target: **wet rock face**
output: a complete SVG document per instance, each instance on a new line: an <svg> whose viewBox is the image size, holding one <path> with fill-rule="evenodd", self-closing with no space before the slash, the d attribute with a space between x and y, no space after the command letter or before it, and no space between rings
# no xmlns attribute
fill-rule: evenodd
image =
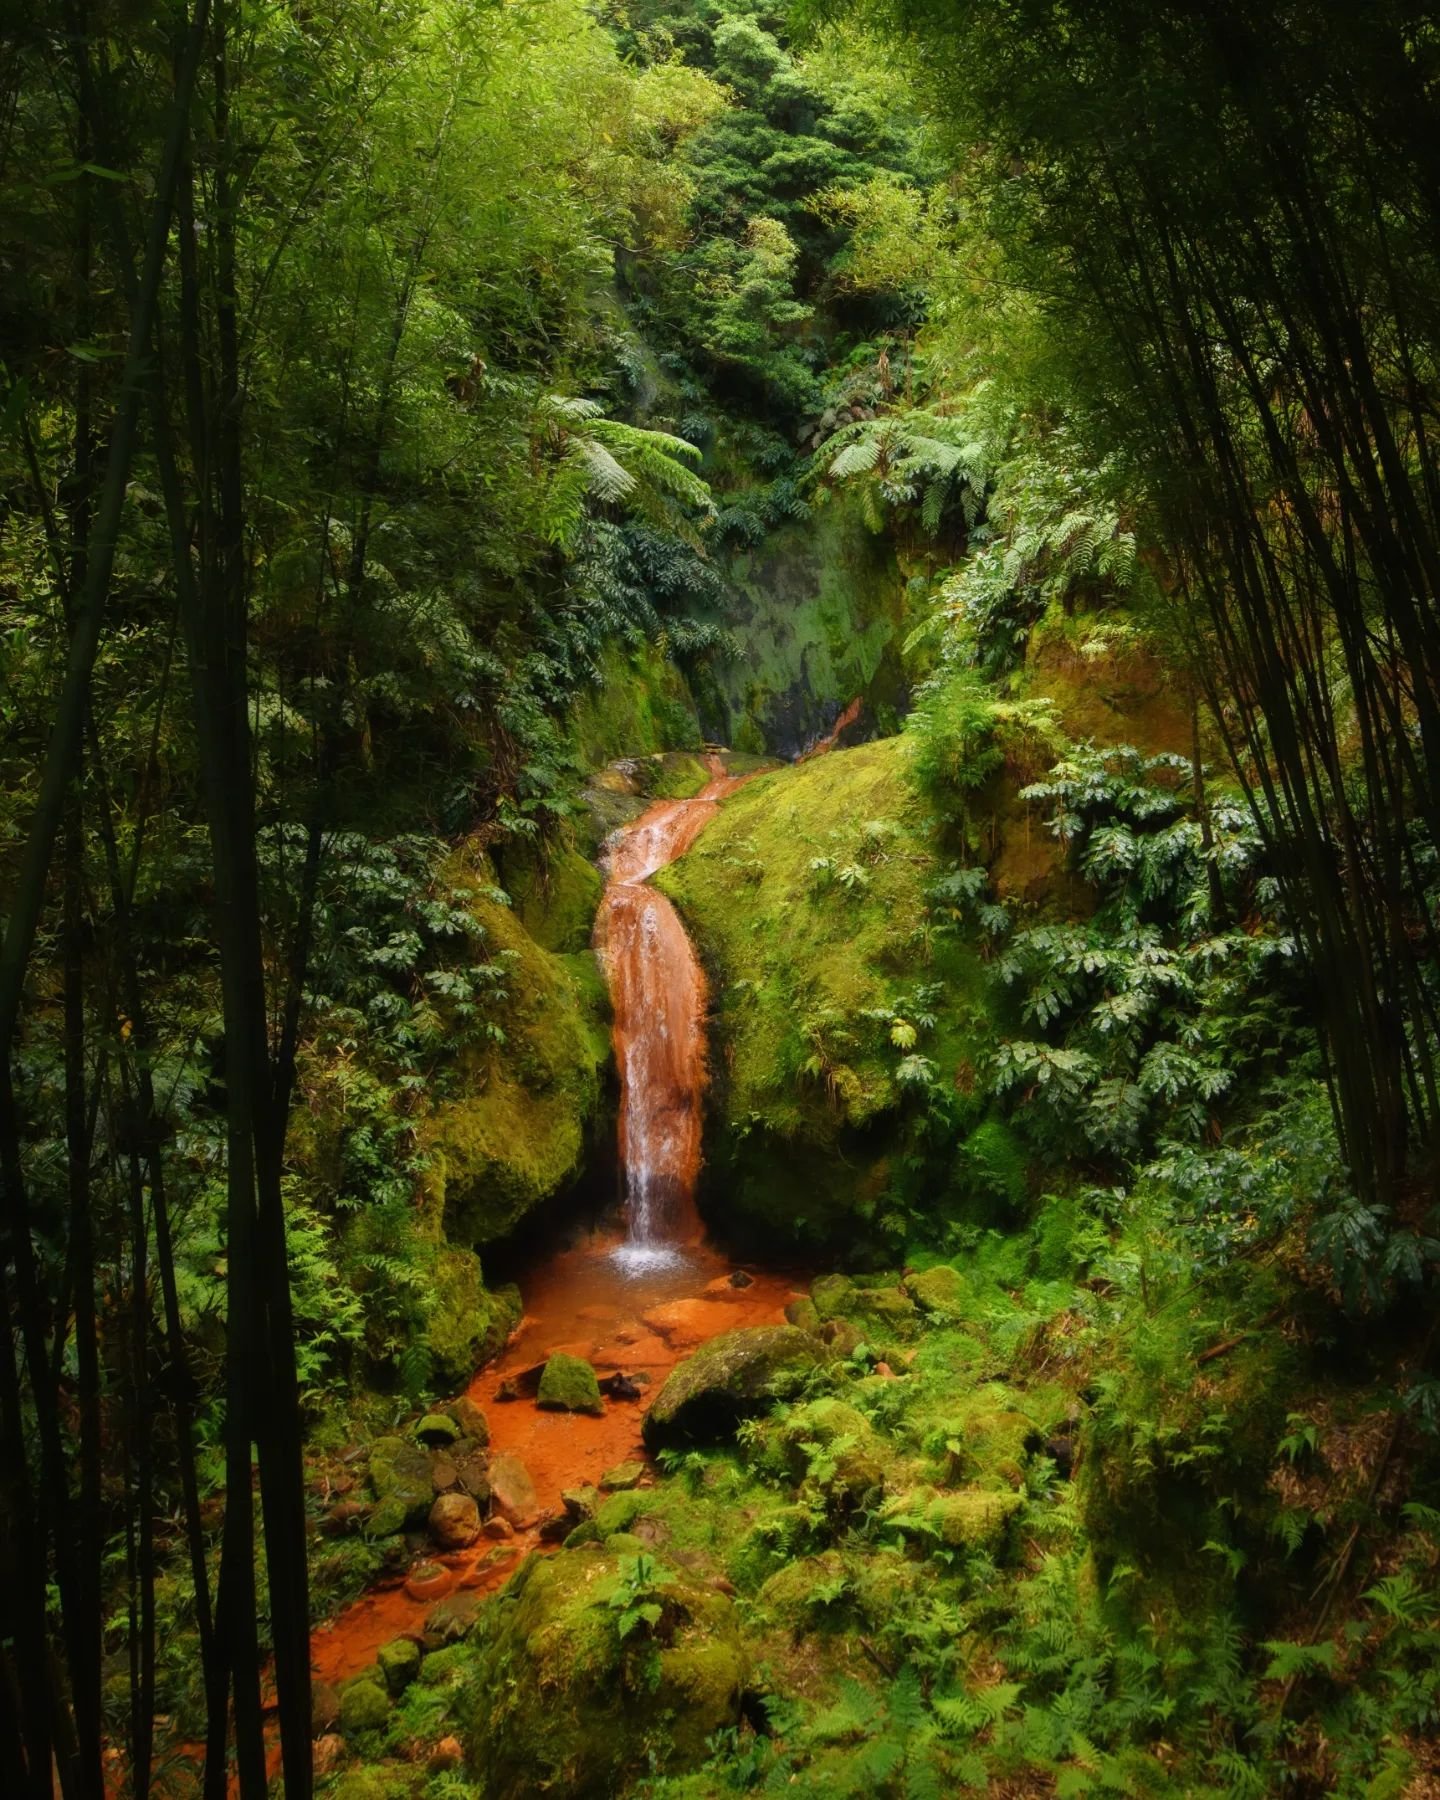
<svg viewBox="0 0 1440 1800"><path fill-rule="evenodd" d="M670 1374L643 1421L645 1442L651 1448L682 1441L714 1441L729 1435L739 1420L762 1411L773 1400L794 1395L822 1356L821 1348L813 1337L793 1326L748 1327L714 1338Z"/></svg>
<svg viewBox="0 0 1440 1800"><path fill-rule="evenodd" d="M469 1764L483 1773L488 1800L525 1800L542 1793L556 1800L604 1800L623 1791L655 1761L660 1770L684 1770L704 1762L708 1737L737 1721L748 1669L734 1608L725 1596L658 1562L649 1565L594 1545L530 1560L514 1577L501 1604L490 1609L477 1631L477 1659L460 1705ZM618 1605L639 1581L659 1620L622 1638L616 1624Z"/></svg>

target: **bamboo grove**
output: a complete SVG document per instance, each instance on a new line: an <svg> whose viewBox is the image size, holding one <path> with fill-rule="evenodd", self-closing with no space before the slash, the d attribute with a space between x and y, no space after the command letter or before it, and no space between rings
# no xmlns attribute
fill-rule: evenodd
<svg viewBox="0 0 1440 1800"><path fill-rule="evenodd" d="M0 982L6 1072L0 1117L6 1342L0 1381L4 1514L0 1783L9 1792L101 1796L118 1732L130 1792L148 1792L156 1761L157 1664L168 1650L156 1579L183 1562L204 1685L206 1794L266 1791L265 1669L273 1680L287 1793L310 1792L309 1615L297 1379L284 1203L284 1151L331 836L385 793L397 741L467 820L511 808L517 831L535 831L554 780L554 709L587 673L598 636L564 582L562 548L597 477L684 529L708 499L676 440L592 418L604 409L546 391L587 383L609 328L599 259L664 240L678 201L666 158L714 104L705 78L677 71L644 84L581 13L543 44L526 13L470 4L278 9L201 0L191 7L40 6L6 22L0 59L0 166L6 187L5 514L15 635L8 639L6 916ZM172 1222L214 1202L225 1300L220 1349L202 1353L185 1325ZM436 545L459 569L463 623L440 593ZM587 161L572 137L577 106L605 133ZM201 1010L173 1006L176 976Z"/></svg>
<svg viewBox="0 0 1440 1800"><path fill-rule="evenodd" d="M1440 773L1440 575L1435 448L1435 22L1426 7L1058 7L1024 4L977 9L917 4L881 11L908 31L927 67L937 110L967 146L958 189L999 241L1001 278L1037 295L1077 394L1105 444L1122 445L1155 510L1154 540L1170 547L1160 581L1180 608L1192 666L1267 840L1313 975L1344 1149L1362 1194L1381 1209L1404 1204L1430 1174L1437 1123L1434 865Z"/></svg>

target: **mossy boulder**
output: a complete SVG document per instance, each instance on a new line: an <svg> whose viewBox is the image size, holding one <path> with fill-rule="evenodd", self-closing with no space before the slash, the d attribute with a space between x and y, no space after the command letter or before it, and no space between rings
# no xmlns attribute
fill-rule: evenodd
<svg viewBox="0 0 1440 1800"><path fill-rule="evenodd" d="M424 1770L390 1766L370 1767L349 1770L337 1776L332 1784L325 1788L326 1800L416 1800L423 1790Z"/></svg>
<svg viewBox="0 0 1440 1800"><path fill-rule="evenodd" d="M758 1595L758 1604L778 1622L796 1629L812 1623L840 1598L847 1580L845 1565L838 1551L830 1551L788 1563L765 1581Z"/></svg>
<svg viewBox="0 0 1440 1800"><path fill-rule="evenodd" d="M601 1073L610 1055L605 987L593 955L559 956L540 948L511 910L489 898L486 865L457 859L451 880L471 893L471 904L491 952L510 957L508 996L500 1012L506 1044L477 1053L465 1074L465 1097L439 1107L422 1129L422 1143L429 1156L428 1199L449 1241L474 1248L508 1235L530 1211L568 1186L579 1171L602 1097Z"/></svg>
<svg viewBox="0 0 1440 1800"><path fill-rule="evenodd" d="M793 1326L748 1327L713 1338L670 1374L644 1418L644 1437L648 1447L683 1441L714 1441L729 1435L740 1419L764 1410L774 1400L795 1396L820 1359L821 1349L813 1337Z"/></svg>
<svg viewBox="0 0 1440 1800"><path fill-rule="evenodd" d="M963 1275L951 1266L938 1265L930 1269L909 1274L904 1281L905 1291L923 1313L945 1317L962 1316L971 1300L971 1290Z"/></svg>
<svg viewBox="0 0 1440 1800"><path fill-rule="evenodd" d="M435 1412L424 1415L414 1427L414 1436L429 1447L436 1448L452 1444L462 1435L458 1423L447 1413Z"/></svg>
<svg viewBox="0 0 1440 1800"><path fill-rule="evenodd" d="M458 1683L464 1678L474 1660L475 1653L472 1646L463 1642L449 1645L425 1656L420 1664L416 1679L421 1687L448 1686Z"/></svg>
<svg viewBox="0 0 1440 1800"><path fill-rule="evenodd" d="M865 744L758 777L730 798L691 850L654 879L677 904L713 978L717 1015L701 1203L733 1245L769 1253L785 1242L809 1249L879 1247L875 1222L898 1203L934 1215L953 1200L954 1151L916 1133L890 1031L868 1021L883 1017L917 1031L917 1045L954 1101L962 1128L970 1126L975 1069L991 1036L991 984L970 933L927 931L931 890L944 865L933 809L915 781L910 741L904 736ZM931 1028L907 1017L919 982L935 983L946 998Z"/></svg>
<svg viewBox="0 0 1440 1800"><path fill-rule="evenodd" d="M555 1354L547 1360L540 1380L536 1403L543 1409L603 1415L604 1406L593 1367L585 1359L565 1354Z"/></svg>
<svg viewBox="0 0 1440 1800"><path fill-rule="evenodd" d="M520 1293L512 1284L493 1291L484 1285L480 1261L474 1251L459 1245L437 1244L422 1297L425 1316L424 1341L430 1357L432 1377L443 1385L460 1385L502 1348L521 1317Z"/></svg>
<svg viewBox="0 0 1440 1800"><path fill-rule="evenodd" d="M863 1414L845 1400L824 1396L787 1412L761 1430L761 1460L796 1483L806 1483L834 1509L845 1510L872 1499L884 1488L884 1468L894 1455Z"/></svg>
<svg viewBox="0 0 1440 1800"><path fill-rule="evenodd" d="M388 1721L391 1709L391 1697L377 1668L345 1684L341 1692L340 1705L340 1728L348 1736L383 1728Z"/></svg>
<svg viewBox="0 0 1440 1800"><path fill-rule="evenodd" d="M391 1534L378 1528L380 1516L400 1518L397 1529L420 1524L428 1514L434 1497L432 1481L430 1452L420 1444L395 1436L384 1436L373 1441L370 1447L368 1468L370 1484L379 1503L366 1525L367 1535L380 1536Z"/></svg>
<svg viewBox="0 0 1440 1800"><path fill-rule="evenodd" d="M522 924L541 949L560 954L580 953L588 949L604 882L596 866L572 847L561 847L544 856L527 845L506 852L500 874Z"/></svg>
<svg viewBox="0 0 1440 1800"><path fill-rule="evenodd" d="M737 1720L749 1668L734 1609L727 1598L673 1570L590 1546L528 1560L488 1610L478 1636L476 1664L459 1703L470 1767L482 1775L487 1800L526 1800L541 1792L557 1800L606 1800L646 1772L684 1771L706 1760L706 1739ZM618 1620L630 1595L660 1608L659 1618L621 1638Z"/></svg>
<svg viewBox="0 0 1440 1800"><path fill-rule="evenodd" d="M785 1318L790 1324L813 1334L818 1332L821 1322L818 1311L812 1299L808 1297L799 1297L785 1305Z"/></svg>
<svg viewBox="0 0 1440 1800"><path fill-rule="evenodd" d="M400 1637L382 1646L377 1653L377 1664L383 1684L392 1696L399 1696L417 1676L422 1663L422 1653L419 1645L412 1638Z"/></svg>
<svg viewBox="0 0 1440 1800"><path fill-rule="evenodd" d="M1010 1521L1024 1506L1024 1496L1014 1491L970 1487L957 1492L937 1495L926 1508L924 1518L945 1545L958 1548L985 1549L993 1553L998 1549Z"/></svg>
<svg viewBox="0 0 1440 1800"><path fill-rule="evenodd" d="M463 1437L476 1449L485 1449L489 1446L490 1436L488 1420L482 1408L467 1395L463 1395L448 1403L443 1409L454 1419Z"/></svg>

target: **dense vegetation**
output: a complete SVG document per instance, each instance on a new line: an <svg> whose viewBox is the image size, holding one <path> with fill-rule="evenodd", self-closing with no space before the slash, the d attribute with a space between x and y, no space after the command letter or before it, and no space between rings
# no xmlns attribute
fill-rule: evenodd
<svg viewBox="0 0 1440 1800"><path fill-rule="evenodd" d="M1404 0L1375 7L865 0L786 13L759 0L101 3L39 2L0 27L0 1028L0 1308L0 1787L19 1796L313 1791L317 1769L345 1799L741 1792L1425 1796L1440 1779L1440 1380L1433 1371L1440 1054L1440 515L1435 20ZM764 1344L707 1345L649 1412L653 1471L578 1493L500 1597L396 1648L340 1697L328 1763L312 1750L311 1627L402 1559L435 1494L493 1500L484 1416L459 1393L517 1324L520 1295L485 1274L557 1239L607 1182L615 1090L604 979L591 946L603 838L656 796L695 793L717 740L754 776L659 884L678 904L712 980L712 1058L702 1210L720 1242L821 1273ZM583 1361L537 1403L605 1411ZM321 1507L359 1482L343 1537L316 1536ZM783 767L843 716L842 748Z"/></svg>

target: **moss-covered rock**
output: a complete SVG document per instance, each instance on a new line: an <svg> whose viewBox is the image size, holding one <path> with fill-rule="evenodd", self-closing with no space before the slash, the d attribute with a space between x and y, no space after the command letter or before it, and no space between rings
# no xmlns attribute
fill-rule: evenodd
<svg viewBox="0 0 1440 1800"><path fill-rule="evenodd" d="M597 1800L625 1791L627 1782L649 1770L685 1770L705 1760L707 1737L736 1721L749 1667L734 1610L727 1598L676 1572L592 1547L529 1559L488 1612L479 1635L477 1660L460 1705L470 1766L482 1775L487 1800L525 1800L540 1792L562 1800ZM633 1595L660 1608L659 1620L620 1637L619 1618Z"/></svg>
<svg viewBox="0 0 1440 1800"><path fill-rule="evenodd" d="M419 1645L412 1638L400 1637L382 1646L377 1653L377 1665L384 1685L391 1696L399 1696L417 1676L422 1663L422 1653Z"/></svg>
<svg viewBox="0 0 1440 1800"><path fill-rule="evenodd" d="M538 1405L543 1409L586 1413L601 1415L605 1409L593 1367L585 1359L565 1354L556 1354L549 1358L541 1375L537 1399Z"/></svg>
<svg viewBox="0 0 1440 1800"><path fill-rule="evenodd" d="M465 1097L441 1106L422 1127L422 1141L429 1154L429 1201L452 1242L477 1247L508 1234L528 1212L567 1186L577 1175L601 1099L601 1073L610 1055L605 987L592 954L561 957L540 948L511 910L489 898L484 865L468 866L458 859L452 880L471 891L473 908L492 953L509 958L508 998L502 1010L505 1045L477 1053L466 1072Z"/></svg>
<svg viewBox="0 0 1440 1800"><path fill-rule="evenodd" d="M348 1736L383 1728L388 1721L391 1709L391 1699L378 1670L371 1670L344 1685L341 1692L340 1707L340 1728Z"/></svg>
<svg viewBox="0 0 1440 1800"><path fill-rule="evenodd" d="M463 1246L443 1244L436 1246L424 1289L424 1342L429 1353L432 1379L445 1386L458 1386L501 1349L521 1317L519 1290L511 1284L493 1291L485 1288L479 1256Z"/></svg>
<svg viewBox="0 0 1440 1800"><path fill-rule="evenodd" d="M590 945L596 914L604 883L598 868L575 848L563 846L544 858L527 848L525 854L507 854L501 871L504 885L526 930L543 950L566 955L584 952Z"/></svg>
<svg viewBox="0 0 1440 1800"><path fill-rule="evenodd" d="M422 1770L388 1765L384 1767L370 1767L348 1770L337 1776L332 1784L325 1788L326 1800L416 1800L423 1788L424 1774Z"/></svg>
<svg viewBox="0 0 1440 1800"><path fill-rule="evenodd" d="M379 1503L365 1526L370 1536L391 1535L390 1531L380 1529L380 1518L399 1517L395 1530L421 1523L429 1512L433 1499L430 1452L420 1444L395 1436L383 1436L370 1445L368 1469L370 1483Z"/></svg>
<svg viewBox="0 0 1440 1800"><path fill-rule="evenodd" d="M937 1495L925 1508L924 1519L946 1546L996 1551L1009 1523L1024 1505L1024 1495L1011 1491L972 1487L957 1492Z"/></svg>
<svg viewBox="0 0 1440 1800"><path fill-rule="evenodd" d="M463 1395L448 1403L443 1409L454 1419L463 1437L476 1449L485 1449L489 1446L490 1434L488 1420L482 1408L467 1395Z"/></svg>
<svg viewBox="0 0 1440 1800"><path fill-rule="evenodd" d="M471 1644L455 1643L434 1651L424 1657L420 1664L416 1679L421 1687L448 1686L463 1679L474 1659L475 1653Z"/></svg>
<svg viewBox="0 0 1440 1800"><path fill-rule="evenodd" d="M924 1313L944 1317L963 1316L970 1298L970 1287L958 1270L946 1265L938 1265L932 1268L907 1275L904 1285L906 1292Z"/></svg>
<svg viewBox="0 0 1440 1800"><path fill-rule="evenodd" d="M900 1204L933 1213L953 1200L954 1156L949 1146L913 1141L902 1068L907 1055L920 1056L967 1126L979 1122L980 1102L968 1113L973 1070L992 1031L985 968L967 933L934 931L930 890L943 867L930 806L913 781L909 741L895 737L760 776L730 798L691 850L654 879L677 904L713 976L718 1010L702 1205L730 1238L773 1250L777 1242L848 1247L877 1241L875 1220ZM914 990L922 982L945 994L933 1027L925 1026Z"/></svg>
<svg viewBox="0 0 1440 1800"><path fill-rule="evenodd" d="M749 1327L714 1338L670 1374L644 1418L644 1437L648 1446L691 1440L717 1439L728 1435L741 1418L763 1410L771 1401L795 1395L818 1362L821 1348L810 1335L792 1326Z"/></svg>
<svg viewBox="0 0 1440 1800"><path fill-rule="evenodd" d="M844 1561L837 1551L832 1550L788 1563L765 1581L758 1595L759 1604L779 1623L797 1630L812 1623L841 1597L847 1579Z"/></svg>
<svg viewBox="0 0 1440 1800"><path fill-rule="evenodd" d="M446 1412L433 1412L423 1416L414 1426L414 1436L427 1446L438 1447L453 1444L461 1435L459 1424Z"/></svg>
<svg viewBox="0 0 1440 1800"><path fill-rule="evenodd" d="M626 1461L611 1468L602 1474L600 1486L612 1492L630 1491L639 1485L646 1472L646 1465L639 1461Z"/></svg>

